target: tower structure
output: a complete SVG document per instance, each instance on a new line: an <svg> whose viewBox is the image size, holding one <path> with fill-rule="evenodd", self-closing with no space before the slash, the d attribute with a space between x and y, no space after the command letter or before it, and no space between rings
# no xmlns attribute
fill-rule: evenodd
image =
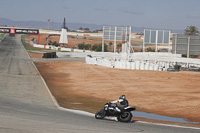
<svg viewBox="0 0 200 133"><path fill-rule="evenodd" d="M64 17L63 27L61 28L67 29L66 26L66 19Z"/></svg>
<svg viewBox="0 0 200 133"><path fill-rule="evenodd" d="M64 17L64 20L63 25L60 38L59 43L63 45L64 47L64 44L68 44L67 32L66 25L66 21Z"/></svg>

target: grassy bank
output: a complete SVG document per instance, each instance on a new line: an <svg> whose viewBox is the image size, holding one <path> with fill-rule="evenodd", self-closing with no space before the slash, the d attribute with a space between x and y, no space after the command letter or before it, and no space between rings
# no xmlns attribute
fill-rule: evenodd
<svg viewBox="0 0 200 133"><path fill-rule="evenodd" d="M4 40L3 39L5 35L5 33L4 33L0 35L0 40Z"/></svg>
<svg viewBox="0 0 200 133"><path fill-rule="evenodd" d="M32 36L30 35L22 35L21 37L21 41L24 46L26 50L31 51L37 51L40 50L38 51L42 50L38 48L35 48L31 46L27 43L25 39L27 36Z"/></svg>

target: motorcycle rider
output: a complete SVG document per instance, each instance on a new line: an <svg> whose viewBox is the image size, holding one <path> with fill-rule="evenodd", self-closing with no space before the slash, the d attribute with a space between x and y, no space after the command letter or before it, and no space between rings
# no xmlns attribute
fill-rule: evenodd
<svg viewBox="0 0 200 133"><path fill-rule="evenodd" d="M121 95L119 98L119 100L116 100L109 103L113 104L116 104L116 105L115 108L116 111L121 112L122 109L126 107L128 107L128 101L126 100L126 96L125 95ZM117 104L115 103L119 103L121 104Z"/></svg>

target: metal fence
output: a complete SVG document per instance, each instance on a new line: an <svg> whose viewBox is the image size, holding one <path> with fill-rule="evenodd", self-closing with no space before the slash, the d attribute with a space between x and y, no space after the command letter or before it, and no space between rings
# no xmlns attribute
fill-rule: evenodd
<svg viewBox="0 0 200 133"><path fill-rule="evenodd" d="M123 41L124 40L125 28L126 27L112 27L104 26L103 29L103 39L106 40L115 41L113 40L119 41Z"/></svg>
<svg viewBox="0 0 200 133"><path fill-rule="evenodd" d="M168 50L169 52L170 44L170 35L171 31L163 30L149 30L145 29L144 32L144 38L143 47L143 51L145 51L145 45L151 44L155 44L156 46L156 53L158 50L158 44L168 44Z"/></svg>
<svg viewBox="0 0 200 133"><path fill-rule="evenodd" d="M131 45L131 26L123 27L115 27L103 26L103 31L102 46L102 52L104 52L104 42L105 40L114 41L114 54L116 51L116 46L117 41L122 41L122 44L123 42L122 47L123 45L124 43L125 47L125 51L129 54L127 55L130 55Z"/></svg>
<svg viewBox="0 0 200 133"><path fill-rule="evenodd" d="M198 55L199 57L200 53L200 36L195 36L183 35L175 34L174 36L173 34L172 47L172 53L178 54L187 55L188 58L191 55Z"/></svg>
<svg viewBox="0 0 200 133"><path fill-rule="evenodd" d="M160 30L147 30L145 29L144 31L145 35L144 39L144 43L149 44L157 44L155 43L160 44L169 44L170 38L170 31Z"/></svg>

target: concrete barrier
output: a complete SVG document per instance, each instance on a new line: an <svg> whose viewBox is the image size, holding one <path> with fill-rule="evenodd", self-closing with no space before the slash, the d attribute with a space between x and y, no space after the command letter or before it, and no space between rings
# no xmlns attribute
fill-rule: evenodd
<svg viewBox="0 0 200 133"><path fill-rule="evenodd" d="M163 67L159 67L159 70L157 71L163 71Z"/></svg>
<svg viewBox="0 0 200 133"><path fill-rule="evenodd" d="M118 61L115 61L114 64L114 68L118 68Z"/></svg>
<svg viewBox="0 0 200 133"><path fill-rule="evenodd" d="M136 70L140 70L140 61L136 61L135 68Z"/></svg>
<svg viewBox="0 0 200 133"><path fill-rule="evenodd" d="M149 70L154 70L154 65L152 64L149 65Z"/></svg>
<svg viewBox="0 0 200 133"><path fill-rule="evenodd" d="M33 44L33 47L40 48L44 48L44 45Z"/></svg>
<svg viewBox="0 0 200 133"><path fill-rule="evenodd" d="M71 52L73 50L70 48L60 48L61 51Z"/></svg>
<svg viewBox="0 0 200 133"><path fill-rule="evenodd" d="M131 69L135 70L136 68L136 63L135 62L131 62Z"/></svg>
<svg viewBox="0 0 200 133"><path fill-rule="evenodd" d="M156 66L155 64L153 70L156 71L160 70L159 69L159 67L156 63Z"/></svg>
<svg viewBox="0 0 200 133"><path fill-rule="evenodd" d="M140 62L140 70L145 70L144 63L145 62Z"/></svg>
<svg viewBox="0 0 200 133"><path fill-rule="evenodd" d="M85 56L90 55L93 57L99 57L97 58L96 59L96 63L95 61L87 60L88 63L93 64L101 65L107 67L111 67L123 69L143 70L165 71L169 68L174 66L177 63L183 63L181 64L184 68L185 63L188 66L194 66L199 67L200 65L200 59L196 59L180 58L178 57L171 59L171 57L166 57L172 54L164 53L146 53L143 55L141 54L143 53L134 53L135 57L136 55L137 57L132 59L128 61L126 58L127 56L124 54L118 54L102 52L92 52L88 53L84 52L61 52L57 52L57 55L63 57L87 57ZM157 58L149 57L153 55L154 56L158 55L163 57L155 57ZM146 57L144 57L145 54Z"/></svg>
<svg viewBox="0 0 200 133"><path fill-rule="evenodd" d="M149 63L145 63L144 70L149 70Z"/></svg>
<svg viewBox="0 0 200 133"><path fill-rule="evenodd" d="M127 62L127 69L131 69L131 62Z"/></svg>

